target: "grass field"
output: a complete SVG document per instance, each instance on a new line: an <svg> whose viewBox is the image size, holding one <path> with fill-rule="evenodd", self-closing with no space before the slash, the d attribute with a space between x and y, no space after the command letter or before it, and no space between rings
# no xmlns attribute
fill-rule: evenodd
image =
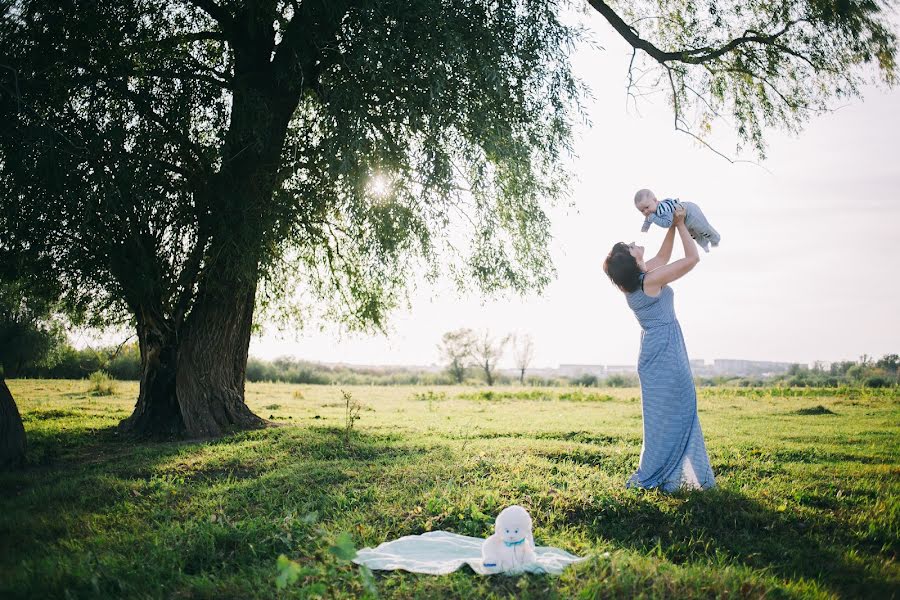
<svg viewBox="0 0 900 600"><path fill-rule="evenodd" d="M343 387L364 405L349 437L345 435L345 404L339 387L249 384L246 397L252 409L278 426L206 442L137 443L119 438L114 425L129 413L138 389L135 383L118 383L114 396L92 397L86 381L11 380L9 386L17 400L29 438L29 465L24 471L0 476L0 597L268 598L273 597L462 597L583 598L606 597L900 597L900 391L808 390L794 392L703 389L699 401L700 418L719 487L712 491L671 495L623 488L625 479L636 468L641 444L639 390L498 389L488 396L475 388ZM559 576L479 577L466 568L444 578L395 572L369 574L343 558L348 534L357 548L406 535L441 529L482 537L490 534L495 513L512 502L526 506L534 517L536 542L592 557ZM276 587L277 559L284 553L297 580L282 590Z"/></svg>

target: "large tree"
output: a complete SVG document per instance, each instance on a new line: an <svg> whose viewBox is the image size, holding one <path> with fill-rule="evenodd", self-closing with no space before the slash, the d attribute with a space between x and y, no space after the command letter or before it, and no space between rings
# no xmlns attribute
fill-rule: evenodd
<svg viewBox="0 0 900 600"><path fill-rule="evenodd" d="M563 190L560 163L569 137L569 111L579 90L566 65L574 32L559 22L554 6L539 2L364 2L109 1L94 3L7 2L0 37L3 95L0 118L1 251L26 263L37 258L53 262L47 273L60 281L67 311L103 323L130 321L137 330L144 369L135 413L122 426L130 431L213 436L230 427L255 427L262 423L243 403L245 364L255 305L292 297L296 286L313 301L337 299L325 312L359 326L378 327L402 296L409 273L423 261L434 274L446 260L452 275L480 290L540 288L549 281L548 224L542 205Z"/></svg>
<svg viewBox="0 0 900 600"><path fill-rule="evenodd" d="M299 302L356 326L379 327L403 294L409 275L422 263L480 291L540 289L553 273L546 249L549 234L544 205L565 190L560 162L567 150L571 110L580 92L567 59L578 32L560 22L561 5L543 0L274 1L198 0L106 0L98 2L0 1L0 258L37 266L61 285L63 304L71 315L100 323L129 322L137 329L143 371L136 411L122 426L137 433L182 432L201 437L263 423L244 405L242 388L255 307ZM723 113L735 117L739 136L761 147L763 125L795 126L829 98L854 93L864 64L876 63L887 80L894 76L895 42L878 2L811 2L607 3L589 0L621 35L660 68L670 89L678 127L684 126L691 105L701 125Z"/></svg>

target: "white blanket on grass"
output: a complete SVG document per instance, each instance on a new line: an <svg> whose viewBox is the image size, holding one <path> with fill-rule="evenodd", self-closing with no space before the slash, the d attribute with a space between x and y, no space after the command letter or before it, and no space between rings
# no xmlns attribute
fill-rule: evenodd
<svg viewBox="0 0 900 600"><path fill-rule="evenodd" d="M449 574L467 563L477 574L486 575L502 573L517 574L526 572L535 573L560 574L567 565L587 559L579 557L557 548L544 546L536 546L537 562L512 571L504 571L496 567L485 567L482 563L482 549L483 539L442 531L433 531L418 535L404 536L396 540L385 542L374 548L365 548L359 551L353 561L374 570L389 570L402 569L411 572L438 575Z"/></svg>

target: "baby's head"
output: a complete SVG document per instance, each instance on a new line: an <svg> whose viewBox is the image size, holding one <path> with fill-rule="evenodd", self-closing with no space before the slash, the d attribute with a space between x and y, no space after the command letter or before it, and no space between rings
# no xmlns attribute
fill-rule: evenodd
<svg viewBox="0 0 900 600"><path fill-rule="evenodd" d="M657 199L654 193L648 189L641 189L635 194L634 203L636 207L644 216L648 216L652 214L656 211L658 203Z"/></svg>
<svg viewBox="0 0 900 600"><path fill-rule="evenodd" d="M519 542L524 539L533 540L532 525L531 517L523 507L516 505L511 505L500 512L495 521L495 532L501 537L503 541L511 544Z"/></svg>

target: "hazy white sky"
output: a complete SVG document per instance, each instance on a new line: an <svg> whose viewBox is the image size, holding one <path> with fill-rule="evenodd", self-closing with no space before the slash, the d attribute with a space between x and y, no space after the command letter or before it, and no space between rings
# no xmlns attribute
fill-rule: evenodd
<svg viewBox="0 0 900 600"><path fill-rule="evenodd" d="M604 364L635 364L638 352L640 330L622 295L608 281L599 266L614 241L638 241L653 255L664 233L655 225L648 234L640 233L642 218L630 201L638 188L649 187L661 198L671 196L698 203L723 240L686 278L674 283L676 310L691 358L738 358L785 361L857 359L863 353L878 356L900 350L898 243L900 235L900 90L867 89L864 99L812 120L797 139L777 131L769 131L769 156L764 169L750 164L731 164L673 129L671 112L662 97L625 108L625 84L630 49L595 16L589 17L604 50L582 49L575 57L575 71L590 85L594 98L587 108L594 127L579 131L571 207L562 205L551 212L554 237L552 252L559 275L543 295L489 302L459 296L449 284L415 291L411 309L394 314L390 336L339 336L335 328L280 335L273 331L252 340L250 354L268 359L285 354L316 361L376 364L426 364L440 362L436 346L443 332L460 327L489 328L498 334L516 331L533 335L536 348L535 366L555 366L561 363Z"/></svg>

